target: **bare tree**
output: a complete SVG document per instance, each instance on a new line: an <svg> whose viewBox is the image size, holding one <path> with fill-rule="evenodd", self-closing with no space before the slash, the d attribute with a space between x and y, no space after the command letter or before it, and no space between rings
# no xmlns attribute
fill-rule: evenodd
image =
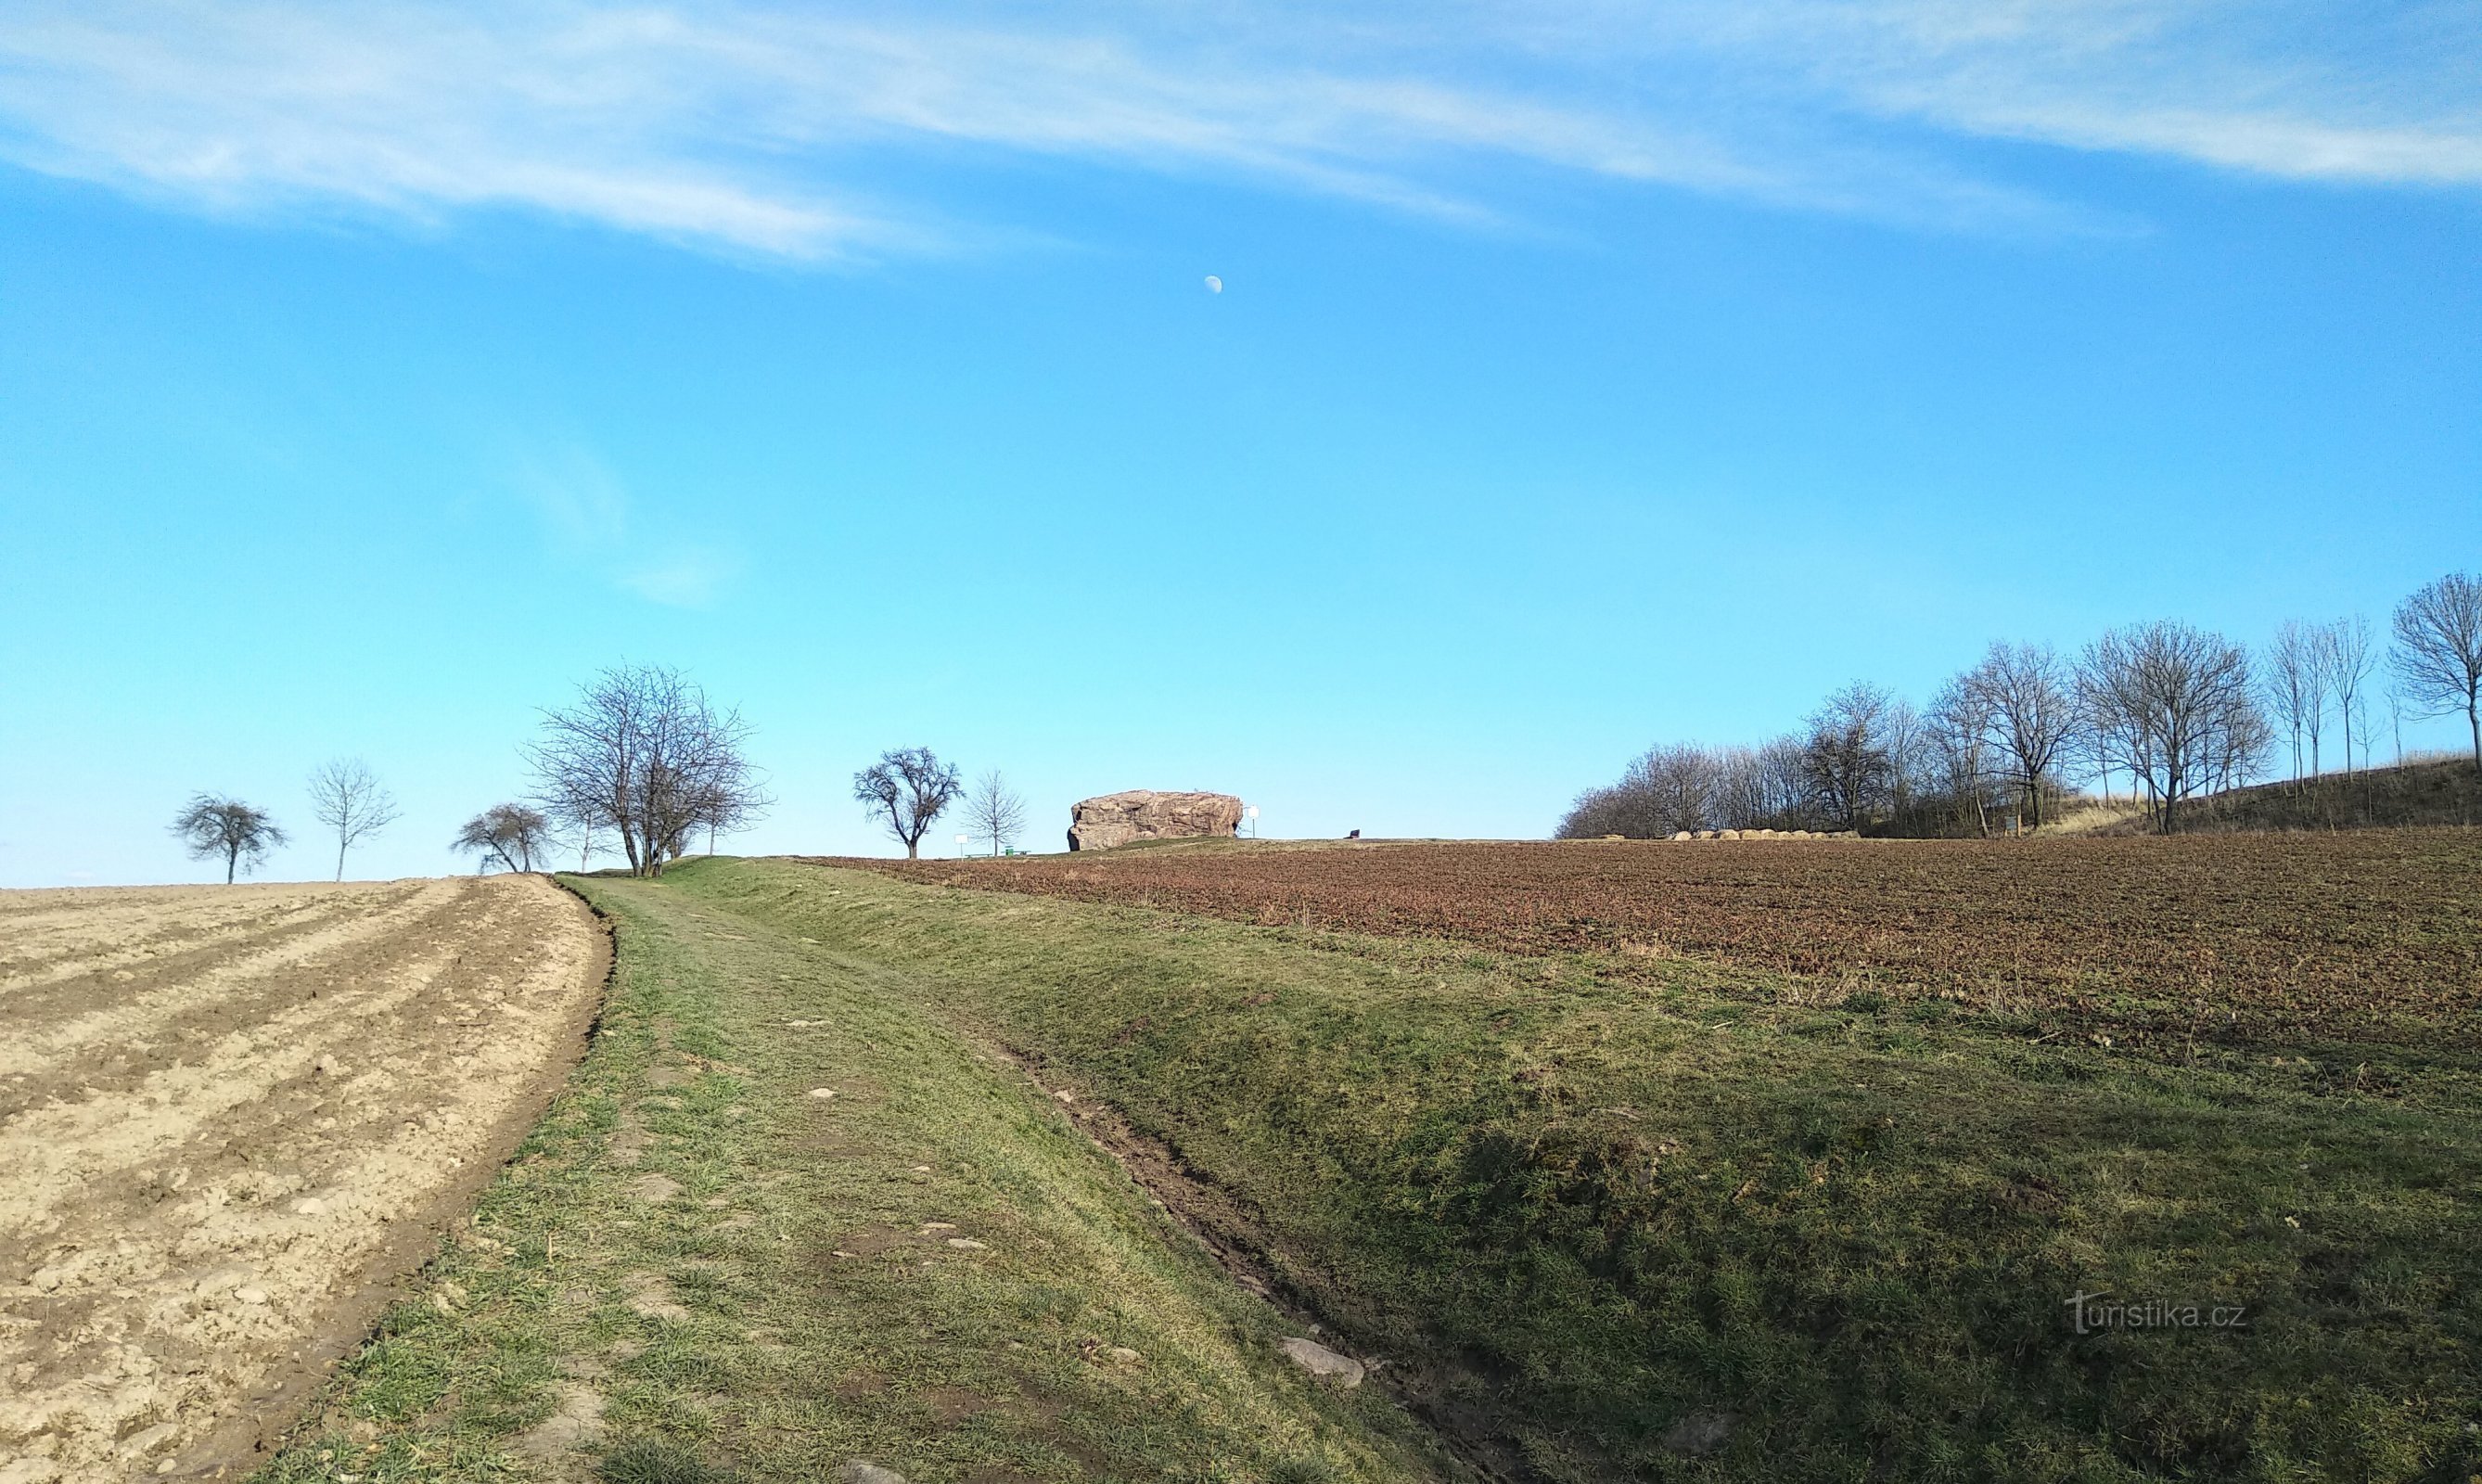
<svg viewBox="0 0 2482 1484"><path fill-rule="evenodd" d="M1927 725L1932 743L1941 761L1941 782L1961 824L1970 824L1978 835L1988 838L1990 828L1987 805L1995 772L1992 739L1999 728L1997 709L1984 687L1972 683L1970 674L1954 678L1934 698Z"/></svg>
<svg viewBox="0 0 2482 1484"><path fill-rule="evenodd" d="M2407 597L2395 612L2393 662L2404 697L2425 716L2448 715L2460 709L2468 716L2475 764L2482 769L2482 581L2461 571L2442 577Z"/></svg>
<svg viewBox="0 0 2482 1484"><path fill-rule="evenodd" d="M1780 796L1774 786L1763 749L1730 745L1714 751L1714 811L1719 824L1727 828L1751 829L1775 826L1794 801Z"/></svg>
<svg viewBox="0 0 2482 1484"><path fill-rule="evenodd" d="M364 837L375 834L399 817L399 810L390 793L377 782L362 759L333 759L315 770L307 782L316 819L336 834L338 848L335 881L342 879L347 851Z"/></svg>
<svg viewBox="0 0 2482 1484"><path fill-rule="evenodd" d="M2345 771L2351 772L2354 766L2354 724L2358 707L2365 703L2364 686L2378 660L2372 629L2365 618L2356 615L2336 620L2319 630L2320 677L2326 692L2336 700L2343 729ZM2368 738L2363 738L2366 755Z"/></svg>
<svg viewBox="0 0 2482 1484"><path fill-rule="evenodd" d="M2273 735L2254 698L2246 651L2222 637L2169 620L2109 632L2087 649L2077 669L2087 715L2113 737L2116 750L2132 763L2159 830L2168 834L2178 830L2180 805L2195 795L2236 785L2258 764Z"/></svg>
<svg viewBox="0 0 2482 1484"><path fill-rule="evenodd" d="M193 797L170 827L193 858L210 860L222 856L227 866L226 885L232 884L238 870L256 867L270 849L287 844L289 837L265 811L228 797L201 793Z"/></svg>
<svg viewBox="0 0 2482 1484"><path fill-rule="evenodd" d="M1574 799L1554 832L1554 837L1561 839L1590 839L1628 834L1622 826L1617 788L1605 786L1587 789Z"/></svg>
<svg viewBox="0 0 2482 1484"><path fill-rule="evenodd" d="M1784 733L1762 744L1757 753L1758 783L1770 805L1771 819L1764 821L1782 827L1810 827L1823 822L1817 812L1815 792L1810 783L1808 742L1798 735Z"/></svg>
<svg viewBox="0 0 2482 1484"><path fill-rule="evenodd" d="M996 768L980 777L964 802L966 820L976 837L990 840L991 855L998 856L1025 826L1026 808L1022 799L1008 787L1002 774Z"/></svg>
<svg viewBox="0 0 2482 1484"><path fill-rule="evenodd" d="M450 848L478 853L480 869L487 870L493 861L511 872L534 871L537 856L547 857L552 843L550 821L544 813L521 804L506 803L494 806L465 823Z"/></svg>
<svg viewBox="0 0 2482 1484"><path fill-rule="evenodd" d="M543 711L541 735L528 750L544 810L581 833L609 829L617 835L633 875L659 876L666 861L684 854L699 829L730 830L746 825L771 803L742 751L751 729L736 711L717 712L701 689L678 670L658 666L623 666L604 671L583 687L573 706Z"/></svg>
<svg viewBox="0 0 2482 1484"><path fill-rule="evenodd" d="M1859 829L1890 798L1894 760L1888 747L1896 719L1894 699L1883 688L1858 680L1830 696L1808 720L1804 757L1810 782L1827 815L1847 829Z"/></svg>
<svg viewBox="0 0 2482 1484"><path fill-rule="evenodd" d="M2263 684L2273 716L2289 733L2293 779L2297 782L2303 777L2304 732L2323 692L2318 629L2295 620L2284 621L2267 651Z"/></svg>
<svg viewBox="0 0 2482 1484"><path fill-rule="evenodd" d="M918 843L938 816L964 792L958 769L940 761L927 746L887 751L878 762L855 776L855 798L869 807L868 812L882 819L891 836L906 846L910 860L918 857Z"/></svg>
<svg viewBox="0 0 2482 1484"><path fill-rule="evenodd" d="M1657 837L1716 827L1720 774L1713 754L1696 743L1655 747L1632 762L1620 786L1634 797L1635 820L1640 828L1632 833Z"/></svg>
<svg viewBox="0 0 2482 1484"><path fill-rule="evenodd" d="M1938 789L1933 764L1937 750L1929 725L1910 702L1900 697L1891 700L1883 730L1888 760L1888 801L1892 816L1901 822L1914 816L1923 796Z"/></svg>
<svg viewBox="0 0 2482 1484"><path fill-rule="evenodd" d="M1960 678L1960 683L1977 692L1988 709L1991 739L2023 800L2029 826L2041 826L2043 793L2076 731L2077 710L2073 676L2049 646L1994 644L1983 660Z"/></svg>
<svg viewBox="0 0 2482 1484"><path fill-rule="evenodd" d="M591 859L598 844L597 831L590 825L582 825L572 821L569 825L570 835L560 842L564 848L570 843L574 843L578 852L578 869L581 874L589 868Z"/></svg>

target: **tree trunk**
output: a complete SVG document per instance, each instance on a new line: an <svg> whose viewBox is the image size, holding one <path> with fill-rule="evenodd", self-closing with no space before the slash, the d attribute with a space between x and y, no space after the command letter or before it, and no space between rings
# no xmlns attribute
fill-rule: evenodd
<svg viewBox="0 0 2482 1484"><path fill-rule="evenodd" d="M347 846L340 835L340 841L335 881L341 883Z"/></svg>
<svg viewBox="0 0 2482 1484"><path fill-rule="evenodd" d="M232 885L234 881L239 848L237 844L227 848L227 872L226 885Z"/></svg>
<svg viewBox="0 0 2482 1484"><path fill-rule="evenodd" d="M918 840L907 840L908 860L918 860Z"/></svg>

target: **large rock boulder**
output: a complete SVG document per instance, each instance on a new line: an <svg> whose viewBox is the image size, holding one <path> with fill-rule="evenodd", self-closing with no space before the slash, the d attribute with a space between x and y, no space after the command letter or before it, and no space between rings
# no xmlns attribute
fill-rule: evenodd
<svg viewBox="0 0 2482 1484"><path fill-rule="evenodd" d="M1106 849L1144 839L1216 836L1234 835L1242 817L1243 802L1235 796L1203 792L1160 792L1139 789L1087 799L1073 806L1068 839L1070 851Z"/></svg>

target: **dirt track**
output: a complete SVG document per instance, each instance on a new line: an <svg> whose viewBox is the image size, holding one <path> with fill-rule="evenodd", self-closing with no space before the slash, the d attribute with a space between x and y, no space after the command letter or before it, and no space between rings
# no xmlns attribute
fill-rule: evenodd
<svg viewBox="0 0 2482 1484"><path fill-rule="evenodd" d="M0 1484L36 1484L237 1471L378 1312L393 1279L428 1255L435 1224L451 1218L540 1111L592 1011L603 970L604 940L584 906L540 877L357 884L0 892Z"/></svg>

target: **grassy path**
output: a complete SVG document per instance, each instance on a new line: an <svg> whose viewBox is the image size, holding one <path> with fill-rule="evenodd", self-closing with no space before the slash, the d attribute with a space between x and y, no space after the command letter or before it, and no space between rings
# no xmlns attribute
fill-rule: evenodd
<svg viewBox="0 0 2482 1484"><path fill-rule="evenodd" d="M1294 1371L1275 1348L1287 1326L1226 1277L1012 1068L935 1019L919 987L673 886L593 879L578 885L615 923L620 950L613 996L584 1065L519 1157L330 1396L327 1409L262 1475L262 1483L581 1477L597 1467L617 1484L693 1484L730 1472L750 1480L825 1480L858 1459L898 1471L916 1484L1023 1479L1377 1480L1435 1476L1446 1467L1373 1388L1346 1392Z"/></svg>

